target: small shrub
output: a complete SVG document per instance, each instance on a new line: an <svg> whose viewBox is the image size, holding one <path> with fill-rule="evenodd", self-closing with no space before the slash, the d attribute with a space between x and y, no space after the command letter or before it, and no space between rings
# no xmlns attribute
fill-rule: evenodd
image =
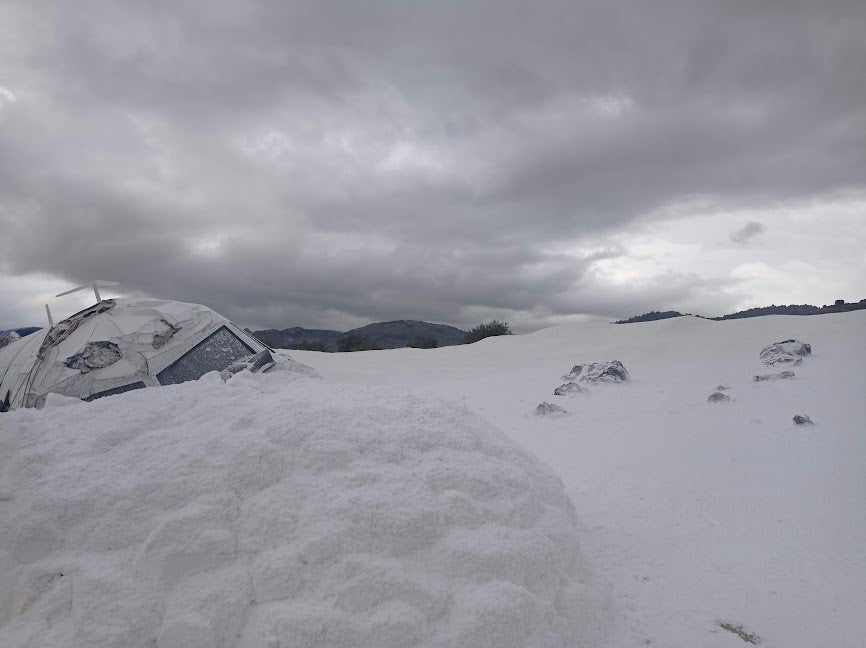
<svg viewBox="0 0 866 648"><path fill-rule="evenodd" d="M464 340L467 344L473 343L488 337L506 335L511 335L512 332L507 322L495 320L478 325L466 333Z"/></svg>

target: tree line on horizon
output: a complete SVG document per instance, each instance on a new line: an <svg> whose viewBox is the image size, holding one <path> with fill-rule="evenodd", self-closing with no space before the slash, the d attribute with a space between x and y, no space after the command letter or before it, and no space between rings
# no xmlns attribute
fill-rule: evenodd
<svg viewBox="0 0 866 648"><path fill-rule="evenodd" d="M708 317L700 315L694 316L715 321L719 321L773 315L811 315L844 312L866 309L866 298L858 302L847 303L843 300L836 300L834 304L820 307L808 304L794 305L772 305L765 307L758 307L716 317ZM653 311L614 322L618 324L624 324L654 321L692 314L669 310L671 311Z"/></svg>

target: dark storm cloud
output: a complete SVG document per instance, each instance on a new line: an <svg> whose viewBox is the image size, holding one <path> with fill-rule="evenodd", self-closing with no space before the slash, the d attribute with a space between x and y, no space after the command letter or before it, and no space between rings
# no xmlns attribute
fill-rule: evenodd
<svg viewBox="0 0 866 648"><path fill-rule="evenodd" d="M730 240L735 243L739 244L743 244L765 231L766 227L761 223L752 221L747 223L741 228L735 231L730 234Z"/></svg>
<svg viewBox="0 0 866 648"><path fill-rule="evenodd" d="M649 299L647 310L724 284L686 275L635 295L626 290L601 295L590 268L597 258L555 253L568 241L615 232L656 210L698 197L721 207L751 207L866 188L866 46L862 38L866 15L863 2L540 2L399 3L387 2L21 2L0 8L5 34L0 51L0 273L42 272L79 282L97 277L121 280L128 289L202 302L255 326L315 325L327 318L422 318L461 323L480 312L628 314Z"/></svg>

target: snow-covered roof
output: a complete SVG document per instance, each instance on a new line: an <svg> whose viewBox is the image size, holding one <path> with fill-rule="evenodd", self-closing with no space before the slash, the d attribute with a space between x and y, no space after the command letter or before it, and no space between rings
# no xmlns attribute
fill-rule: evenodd
<svg viewBox="0 0 866 648"><path fill-rule="evenodd" d="M142 299L114 299L102 301L65 319L49 329L43 329L0 350L0 403L6 409L39 406L49 392L87 400L144 387L178 383L197 378L211 370L221 370L239 358L265 350L264 345L228 320L205 306L168 300Z"/></svg>

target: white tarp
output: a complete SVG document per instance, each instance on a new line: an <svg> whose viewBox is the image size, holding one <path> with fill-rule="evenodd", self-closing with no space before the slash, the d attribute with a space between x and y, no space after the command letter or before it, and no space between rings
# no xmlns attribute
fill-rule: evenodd
<svg viewBox="0 0 866 648"><path fill-rule="evenodd" d="M242 357L265 350L264 345L228 320L205 306L166 300L116 299L105 300L58 323L53 328L39 331L0 350L0 403L7 409L40 406L48 392L89 399L137 388L182 382L199 377L208 371L222 369Z"/></svg>

